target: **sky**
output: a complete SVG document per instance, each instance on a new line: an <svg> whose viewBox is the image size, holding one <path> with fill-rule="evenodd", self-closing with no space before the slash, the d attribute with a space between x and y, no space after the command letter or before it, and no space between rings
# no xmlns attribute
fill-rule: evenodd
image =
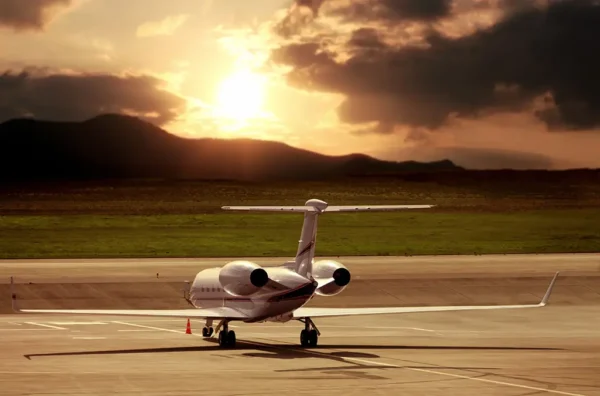
<svg viewBox="0 0 600 396"><path fill-rule="evenodd" d="M122 113L138 116L182 137L247 137L283 141L291 145L333 155L359 152L390 160L449 160L469 168L521 168L556 169L600 166L600 1L593 0L78 0L0 0L0 122L17 117L34 117L49 120L82 121L103 113Z"/></svg>

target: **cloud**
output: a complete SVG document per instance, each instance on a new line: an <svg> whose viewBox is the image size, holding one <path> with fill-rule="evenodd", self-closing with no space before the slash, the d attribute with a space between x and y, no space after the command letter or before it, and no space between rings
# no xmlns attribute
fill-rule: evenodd
<svg viewBox="0 0 600 396"><path fill-rule="evenodd" d="M0 27L4 27L16 30L42 30L57 14L59 10L69 7L74 3L73 0L0 0Z"/></svg>
<svg viewBox="0 0 600 396"><path fill-rule="evenodd" d="M338 2L341 6L332 10L331 15L342 17L345 21L364 22L375 20L383 21L391 23L408 20L417 21L433 21L449 15L451 11L452 0L428 0L424 1L412 0L355 0L344 2Z"/></svg>
<svg viewBox="0 0 600 396"><path fill-rule="evenodd" d="M40 69L26 69L18 73L6 72L0 75L0 122L17 117L33 117L46 120L77 121L88 119L102 113L119 113L136 115L158 125L162 125L171 121L185 111L186 100L160 88L162 81L155 77L147 75L126 75L70 73L63 73Z"/></svg>
<svg viewBox="0 0 600 396"><path fill-rule="evenodd" d="M184 14L180 15L169 16L159 21L153 21L147 22L141 25L137 28L136 35L138 37L143 37L166 36L171 35L180 27L184 24L189 17L189 15Z"/></svg>
<svg viewBox="0 0 600 396"><path fill-rule="evenodd" d="M554 130L585 130L600 127L600 40L600 6L593 0L569 0L555 1L543 6L535 0L491 0L476 2L454 1L329 0L318 6L319 15L323 17L337 17L338 32L346 32L349 26L353 31L343 48L334 47L317 36L307 34L291 43L287 42L273 51L271 60L291 68L286 78L290 84L300 89L342 94L346 99L337 110L341 120L350 124L380 123L383 127L372 129L389 133L391 125L434 130L441 128L452 118L476 119L500 112L532 113ZM464 35L447 35L440 21L448 25L462 13L471 11L477 7L503 11L485 28L478 28ZM411 35L411 28L422 39L417 45L386 41L386 32L395 27Z"/></svg>

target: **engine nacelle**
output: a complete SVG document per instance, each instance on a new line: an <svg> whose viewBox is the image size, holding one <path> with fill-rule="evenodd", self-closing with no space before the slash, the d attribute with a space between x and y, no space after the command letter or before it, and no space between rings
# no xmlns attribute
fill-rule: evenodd
<svg viewBox="0 0 600 396"><path fill-rule="evenodd" d="M317 280L322 279L328 279L333 278L334 281L319 288L315 292L316 294L324 296L332 296L337 294L344 290L351 280L351 275L348 269L342 264L336 261L330 260L321 260L313 263L313 275Z"/></svg>
<svg viewBox="0 0 600 396"><path fill-rule="evenodd" d="M219 272L219 281L226 292L235 296L247 296L257 292L268 283L269 279L267 272L258 265L252 262L239 260L227 263Z"/></svg>

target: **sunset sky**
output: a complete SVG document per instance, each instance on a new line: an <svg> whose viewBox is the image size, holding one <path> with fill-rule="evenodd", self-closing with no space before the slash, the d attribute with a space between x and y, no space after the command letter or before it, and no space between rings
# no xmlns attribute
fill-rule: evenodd
<svg viewBox="0 0 600 396"><path fill-rule="evenodd" d="M362 152L382 158L428 160L448 158L466 167L564 168L569 167L600 167L600 4L582 0L224 0L0 0L0 122L16 117L30 116L48 120L84 120L101 113L118 112L140 116L177 135L188 137L253 137L276 140L328 154Z"/></svg>

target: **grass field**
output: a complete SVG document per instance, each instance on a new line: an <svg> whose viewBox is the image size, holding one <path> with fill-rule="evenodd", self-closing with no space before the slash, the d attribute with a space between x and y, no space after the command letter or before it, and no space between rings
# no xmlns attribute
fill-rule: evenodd
<svg viewBox="0 0 600 396"><path fill-rule="evenodd" d="M260 184L217 182L153 182L52 185L5 189L0 199L0 258L26 258L240 256L294 256L302 221L302 215L222 213L219 206L241 204L302 204L309 198L316 197L334 204L408 204L421 203L438 205L434 210L414 212L324 215L320 218L317 248L318 255L383 255L590 252L600 252L600 186L596 183L512 183L493 181L458 183L411 182L395 180L356 180L339 183L305 182L294 184Z"/></svg>
<svg viewBox="0 0 600 396"><path fill-rule="evenodd" d="M3 236L0 242L0 258L98 257L265 256L295 256L302 220L302 215L260 214L237 215L205 214L192 215L113 216L91 215L44 216L5 216L0 221ZM600 251L600 209L527 211L515 213L447 213L434 211L430 213L342 214L323 216L320 221L317 249L320 255L370 255L508 253L591 252Z"/></svg>

